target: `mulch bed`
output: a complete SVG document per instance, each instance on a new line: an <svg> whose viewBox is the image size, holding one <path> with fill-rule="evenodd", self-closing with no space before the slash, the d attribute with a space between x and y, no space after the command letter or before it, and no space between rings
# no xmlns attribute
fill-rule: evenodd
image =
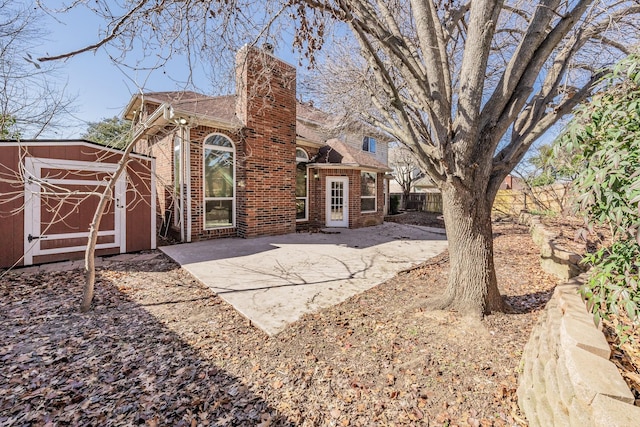
<svg viewBox="0 0 640 427"><path fill-rule="evenodd" d="M85 315L78 312L83 278L80 271L41 274L7 273L0 282L0 425L236 425L364 426L387 425L511 426L525 423L517 407L515 393L521 353L538 316L557 282L539 269L538 253L526 228L512 223L496 223L495 258L501 290L515 310L515 314L494 314L478 322L448 311L427 311L428 300L442 291L446 283L448 260L446 253L340 304L302 318L274 337L268 337L203 285L162 255L145 262L116 264L100 270L93 310Z"/></svg>

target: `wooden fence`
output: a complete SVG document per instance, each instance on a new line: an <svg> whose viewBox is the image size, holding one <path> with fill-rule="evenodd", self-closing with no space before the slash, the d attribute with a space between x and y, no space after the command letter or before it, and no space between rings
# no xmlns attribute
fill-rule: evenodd
<svg viewBox="0 0 640 427"><path fill-rule="evenodd" d="M536 187L529 190L499 190L493 205L493 213L500 215L518 215L522 210L530 211L549 212L564 213L569 207L569 183Z"/></svg>
<svg viewBox="0 0 640 427"><path fill-rule="evenodd" d="M569 206L569 184L556 184L547 186L538 187L528 190L499 190L493 205L493 215L518 215L522 210L547 212L554 212L561 213L566 211ZM441 193L413 193L409 194L406 205L403 202L403 193L395 193L391 195L399 197L400 202L400 206L405 206L407 210L413 210L439 213L443 212L442 196Z"/></svg>
<svg viewBox="0 0 640 427"><path fill-rule="evenodd" d="M407 200L406 205L406 210L413 210L437 213L442 213L442 195L439 193L410 193ZM391 194L397 196L400 198L400 206L404 206L402 193Z"/></svg>

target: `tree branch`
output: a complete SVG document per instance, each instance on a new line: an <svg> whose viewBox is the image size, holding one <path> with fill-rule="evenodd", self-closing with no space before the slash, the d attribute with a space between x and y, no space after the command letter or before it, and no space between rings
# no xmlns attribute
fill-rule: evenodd
<svg viewBox="0 0 640 427"><path fill-rule="evenodd" d="M149 0L141 0L141 1L120 18L109 34L96 43L89 45L77 50L54 56L47 56L38 58L38 61L44 62L48 61L52 61L69 58L82 53L90 51L94 51L105 45L120 35L120 28L132 19L136 12L146 5Z"/></svg>

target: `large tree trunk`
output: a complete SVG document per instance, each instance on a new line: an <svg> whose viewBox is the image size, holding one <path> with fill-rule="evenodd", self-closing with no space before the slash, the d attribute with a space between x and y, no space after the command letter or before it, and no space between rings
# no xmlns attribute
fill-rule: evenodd
<svg viewBox="0 0 640 427"><path fill-rule="evenodd" d="M491 219L491 209L493 198L486 196L487 192L485 188L467 188L445 184L442 189L444 217L447 233L450 268L448 282L440 308L451 308L463 313L475 316L480 316L496 311L504 311L506 307L505 303L498 290L493 258L493 241Z"/></svg>
<svg viewBox="0 0 640 427"><path fill-rule="evenodd" d="M403 204L402 209L406 211L407 210L410 193L410 190L403 189Z"/></svg>

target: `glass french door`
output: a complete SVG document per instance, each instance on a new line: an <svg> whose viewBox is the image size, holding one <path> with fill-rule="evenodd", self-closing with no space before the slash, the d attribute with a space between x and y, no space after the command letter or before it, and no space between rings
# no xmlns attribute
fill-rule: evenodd
<svg viewBox="0 0 640 427"><path fill-rule="evenodd" d="M327 177L326 194L326 227L348 227L349 223L348 210L348 177Z"/></svg>

